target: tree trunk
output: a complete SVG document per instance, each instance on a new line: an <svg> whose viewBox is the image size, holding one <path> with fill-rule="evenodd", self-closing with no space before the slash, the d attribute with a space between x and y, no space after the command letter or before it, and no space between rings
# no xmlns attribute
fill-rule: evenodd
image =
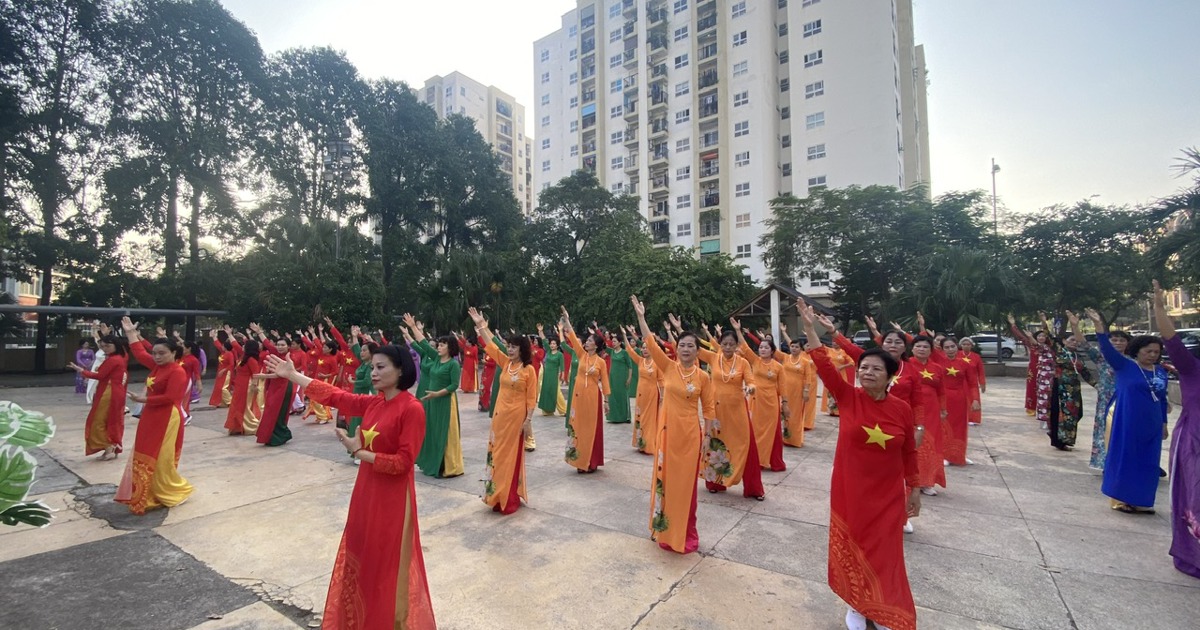
<svg viewBox="0 0 1200 630"><path fill-rule="evenodd" d="M178 203L179 189L178 174L173 171L169 175L168 201L164 233L165 275L172 276L177 269L181 245L178 234Z"/></svg>
<svg viewBox="0 0 1200 630"><path fill-rule="evenodd" d="M198 183L194 181L190 183L192 189L191 202L191 214L189 222L189 255L191 280L187 282L187 308L193 310L197 309L196 282L195 278L199 271L199 246L200 216L202 191ZM185 339L195 339L195 316L187 316L185 320Z"/></svg>

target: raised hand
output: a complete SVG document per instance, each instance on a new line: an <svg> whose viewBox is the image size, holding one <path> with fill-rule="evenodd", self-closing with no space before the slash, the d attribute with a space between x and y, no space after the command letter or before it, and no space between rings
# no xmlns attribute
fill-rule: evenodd
<svg viewBox="0 0 1200 630"><path fill-rule="evenodd" d="M536 328L540 336L544 333L544 328L543 324L539 322L539 323L536 324Z"/></svg>
<svg viewBox="0 0 1200 630"><path fill-rule="evenodd" d="M741 325L739 320L731 316L729 319L731 325L735 331L741 331Z"/></svg>
<svg viewBox="0 0 1200 630"><path fill-rule="evenodd" d="M924 331L926 328L925 323L925 319L923 315L920 311L916 311L916 318L918 325L919 331Z"/></svg>
<svg viewBox="0 0 1200 630"><path fill-rule="evenodd" d="M829 317L823 314L815 314L815 318L818 323L820 323L823 327L832 332L837 330L837 327Z"/></svg>
<svg viewBox="0 0 1200 630"><path fill-rule="evenodd" d="M1156 278L1152 282L1155 303L1165 307L1166 302L1165 299L1165 292Z"/></svg>
<svg viewBox="0 0 1200 630"><path fill-rule="evenodd" d="M645 314L645 307L643 303L638 299L636 295L631 295L631 303L633 307L635 312L639 318L644 318ZM564 312L565 315L565 309Z"/></svg>
<svg viewBox="0 0 1200 630"><path fill-rule="evenodd" d="M1079 317L1071 311L1067 310L1065 314L1069 322L1072 327L1077 327L1080 321Z"/></svg>
<svg viewBox="0 0 1200 630"><path fill-rule="evenodd" d="M415 319L411 314L406 312L402 315L402 319L406 326L407 326L411 329L416 329L416 323Z"/></svg>
<svg viewBox="0 0 1200 630"><path fill-rule="evenodd" d="M123 316L121 322L122 328L127 337L132 337L137 336L138 326L127 316Z"/></svg>
<svg viewBox="0 0 1200 630"><path fill-rule="evenodd" d="M162 326L157 326L155 330L156 330L156 338L163 338L168 337L165 330Z"/></svg>
<svg viewBox="0 0 1200 630"><path fill-rule="evenodd" d="M877 330L876 324L874 318L869 315L864 315L864 321L867 325L869 329L873 330Z"/></svg>
<svg viewBox="0 0 1200 630"><path fill-rule="evenodd" d="M282 378L289 379L297 374L293 362L289 359L285 359L274 355L270 355L266 358L265 367L267 373L276 375Z"/></svg>
<svg viewBox="0 0 1200 630"><path fill-rule="evenodd" d="M806 327L812 327L815 331L815 324L817 317L814 308L807 305L802 308L799 311Z"/></svg>
<svg viewBox="0 0 1200 630"><path fill-rule="evenodd" d="M668 319L673 326L674 326L676 330L682 331L682 323L680 319L672 313L668 313Z"/></svg>
<svg viewBox="0 0 1200 630"><path fill-rule="evenodd" d="M468 307L468 313L477 328L481 328L488 329L487 321L479 310L474 307ZM541 329L541 325L539 324L539 332Z"/></svg>

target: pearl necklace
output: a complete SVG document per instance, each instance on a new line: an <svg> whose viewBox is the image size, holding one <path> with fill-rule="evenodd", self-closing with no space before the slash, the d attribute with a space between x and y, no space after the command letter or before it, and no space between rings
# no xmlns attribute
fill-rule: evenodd
<svg viewBox="0 0 1200 630"><path fill-rule="evenodd" d="M682 364L676 363L677 370L682 380L686 381L686 389L689 398L697 390L691 379L694 377L699 368L698 364L694 365L689 373L684 374Z"/></svg>
<svg viewBox="0 0 1200 630"><path fill-rule="evenodd" d="M509 365L510 366L506 367L506 371L509 375L512 382L514 383L518 382L520 375L524 365L519 363L510 361ZM516 365L517 367L514 371L513 366Z"/></svg>
<svg viewBox="0 0 1200 630"><path fill-rule="evenodd" d="M734 355L731 360L731 364L727 371L725 368L725 356L724 352L718 353L718 371L724 383L729 383L735 373L737 366L737 355Z"/></svg>

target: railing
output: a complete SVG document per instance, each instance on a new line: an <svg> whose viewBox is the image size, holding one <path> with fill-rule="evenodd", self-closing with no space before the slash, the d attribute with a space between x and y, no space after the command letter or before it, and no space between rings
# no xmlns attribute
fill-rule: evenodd
<svg viewBox="0 0 1200 630"><path fill-rule="evenodd" d="M715 28L717 21L717 17L715 14L710 16L699 19L697 23L697 32L701 33L709 29Z"/></svg>
<svg viewBox="0 0 1200 630"><path fill-rule="evenodd" d="M700 170L700 177L705 178L719 175L720 169L718 163L703 164Z"/></svg>
<svg viewBox="0 0 1200 630"><path fill-rule="evenodd" d="M699 88L703 89L717 84L719 79L717 71L713 70L709 70L700 74L698 81Z"/></svg>
<svg viewBox="0 0 1200 630"><path fill-rule="evenodd" d="M702 209L719 205L720 201L720 193L710 193L704 195L701 199L700 206Z"/></svg>
<svg viewBox="0 0 1200 630"><path fill-rule="evenodd" d="M704 148L710 147L719 144L719 133L714 131L702 135L701 143L701 147Z"/></svg>
<svg viewBox="0 0 1200 630"><path fill-rule="evenodd" d="M718 48L717 43L712 43L701 48L698 52L698 59L702 61L712 57L716 56Z"/></svg>
<svg viewBox="0 0 1200 630"><path fill-rule="evenodd" d="M705 106L700 109L700 118L705 118L709 116L716 115L718 112L718 106L715 104L709 106Z"/></svg>

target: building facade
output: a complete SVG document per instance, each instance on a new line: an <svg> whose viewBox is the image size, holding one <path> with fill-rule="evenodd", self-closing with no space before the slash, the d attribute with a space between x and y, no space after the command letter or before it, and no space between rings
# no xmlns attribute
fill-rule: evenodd
<svg viewBox="0 0 1200 630"><path fill-rule="evenodd" d="M501 168L511 179L513 192L524 214L531 213L533 205L533 184L530 170L531 158L531 143L525 132L525 108L513 97L493 86L487 86L458 72L443 76L435 76L427 80L418 93L418 99L432 107L442 119L452 114L462 114L475 120L477 130L493 147L501 163Z"/></svg>
<svg viewBox="0 0 1200 630"><path fill-rule="evenodd" d="M593 171L608 189L639 196L655 244L693 247L701 256L726 251L756 280L766 279L757 241L770 214L769 201L786 192L803 197L816 187L882 184L906 187L928 180L928 147L924 110L925 81L923 52L913 44L911 0L582 0L562 18L562 28L534 44L535 92L533 179L538 192L580 168ZM819 295L830 279L816 270L796 288Z"/></svg>

